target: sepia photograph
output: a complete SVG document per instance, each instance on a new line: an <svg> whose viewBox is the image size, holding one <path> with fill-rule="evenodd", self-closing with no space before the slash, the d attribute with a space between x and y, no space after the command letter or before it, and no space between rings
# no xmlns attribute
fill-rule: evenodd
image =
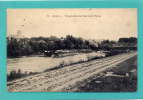
<svg viewBox="0 0 143 100"><path fill-rule="evenodd" d="M9 92L136 92L137 90L137 34L137 8L66 8L24 9L20 9L9 8L7 11L7 88Z"/></svg>

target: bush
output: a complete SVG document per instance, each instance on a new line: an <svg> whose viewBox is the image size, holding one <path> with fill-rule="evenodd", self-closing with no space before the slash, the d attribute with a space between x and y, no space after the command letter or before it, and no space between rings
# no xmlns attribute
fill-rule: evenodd
<svg viewBox="0 0 143 100"><path fill-rule="evenodd" d="M37 72L28 72L30 73L26 72L23 72L19 69L18 71L14 70L10 72L7 76L7 81L11 81L19 78L25 77L31 75L37 74Z"/></svg>

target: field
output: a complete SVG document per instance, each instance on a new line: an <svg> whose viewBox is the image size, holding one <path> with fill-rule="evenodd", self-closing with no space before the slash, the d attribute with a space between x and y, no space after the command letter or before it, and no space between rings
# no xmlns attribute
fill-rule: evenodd
<svg viewBox="0 0 143 100"><path fill-rule="evenodd" d="M120 75L119 76L123 78L127 78L127 80L130 75L125 75L130 72L131 69L128 69L129 66L130 68L130 60L135 59L136 53L137 52L132 52L130 53L125 53L108 57L99 59L91 60L81 63L79 63L56 69L55 70L45 71L45 72L34 75L11 81L7 83L8 87L8 90L12 92L29 92L33 91L34 92L38 91L39 92L44 91L48 92L61 91L101 91L107 91L109 90L100 89L100 90L95 88L91 89L87 88L87 86L91 87L92 86L89 84L95 83L90 81L94 81L98 83L104 82L103 79L107 79L104 77L109 74L113 74L112 77L115 75L113 73L121 69L123 68L121 67L127 67L127 68L124 72L124 74ZM107 83L106 82L106 87L110 86ZM96 80L100 78L100 81ZM110 91L112 91L112 88L110 88ZM119 91L123 91L121 90L116 90ZM131 65L135 65L137 64L133 64ZM106 73L109 72L108 74ZM97 86L98 87L101 85Z"/></svg>

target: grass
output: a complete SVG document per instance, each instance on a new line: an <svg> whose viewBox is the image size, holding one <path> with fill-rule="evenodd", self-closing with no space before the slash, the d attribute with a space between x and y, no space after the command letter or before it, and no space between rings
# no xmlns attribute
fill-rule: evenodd
<svg viewBox="0 0 143 100"><path fill-rule="evenodd" d="M117 65L118 66L112 69L109 69L104 72L99 74L98 77L91 77L88 79L87 79L83 82L79 84L79 86L76 91L89 92L135 92L137 89L137 76L132 77L131 75L127 76L126 75L128 72L129 74L131 70L136 69L137 69L137 56L133 57L124 62ZM113 75L107 76L105 75L109 72L113 72ZM81 84L83 85L80 85Z"/></svg>

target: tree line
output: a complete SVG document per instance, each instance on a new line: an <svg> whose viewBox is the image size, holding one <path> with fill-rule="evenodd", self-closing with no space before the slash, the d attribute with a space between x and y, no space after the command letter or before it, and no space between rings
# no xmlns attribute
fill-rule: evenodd
<svg viewBox="0 0 143 100"><path fill-rule="evenodd" d="M104 40L99 43L95 42L96 41L90 42L89 40L85 40L81 38L74 37L70 35L68 35L64 38L58 38L54 36L48 37L37 37L27 38L23 38L7 37L7 56L10 57L15 57L26 56L36 54L40 54L44 52L45 50L49 51L56 50L68 50L77 49L75 50L86 49L96 50L103 49L108 49L112 47L114 43L115 44L120 43L126 42L124 43L131 42L136 43L137 41L137 39L132 37L130 38L121 38L117 41L114 41Z"/></svg>
<svg viewBox="0 0 143 100"><path fill-rule="evenodd" d="M68 35L64 38L58 38L54 36L48 37L41 37L25 38L21 38L7 37L7 56L10 57L14 57L25 56L33 54L39 54L46 50L50 51L53 50L64 50L81 49L97 49L97 46L93 44L91 44L88 40L84 40L81 38L77 38L70 35Z"/></svg>

